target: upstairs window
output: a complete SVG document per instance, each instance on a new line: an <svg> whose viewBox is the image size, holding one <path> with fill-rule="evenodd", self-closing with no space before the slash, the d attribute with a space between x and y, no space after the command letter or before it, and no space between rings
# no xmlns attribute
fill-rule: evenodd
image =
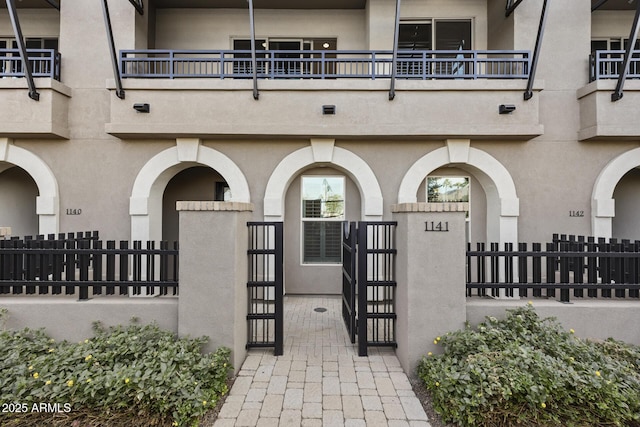
<svg viewBox="0 0 640 427"><path fill-rule="evenodd" d="M421 21L405 21L400 23L398 38L399 61L397 71L399 75L411 77L412 76L421 77L424 73L428 74L451 75L464 74L466 65L464 61L435 60L425 66L423 62L423 51L450 51L445 53L439 53L435 55L429 54L427 58L464 58L463 50L470 50L472 46L472 23L470 19L464 20L451 20L434 19ZM411 54L407 51L416 51Z"/></svg>
<svg viewBox="0 0 640 427"><path fill-rule="evenodd" d="M341 263L342 229L342 223L345 219L345 178L338 176L302 176L302 253L303 263Z"/></svg>
<svg viewBox="0 0 640 427"><path fill-rule="evenodd" d="M335 73L335 63L327 61L322 69L319 63L308 61L309 58L318 58L323 55L317 51L324 51L324 58L335 58L335 52L337 45L337 38L269 38L267 39L256 39L256 56L258 61L257 70L259 74L269 73L275 76L285 76L304 77L314 75ZM240 61L234 61L234 74L239 74L241 78L252 74L251 53L251 41L247 39L234 39L233 44L233 50L246 50L248 53L235 53L234 58L244 58ZM267 58L266 50L273 51L273 61Z"/></svg>
<svg viewBox="0 0 640 427"><path fill-rule="evenodd" d="M453 20L431 19L433 20L415 21L405 21L400 23L398 38L398 50L470 50L472 47L472 27L470 19L464 20Z"/></svg>

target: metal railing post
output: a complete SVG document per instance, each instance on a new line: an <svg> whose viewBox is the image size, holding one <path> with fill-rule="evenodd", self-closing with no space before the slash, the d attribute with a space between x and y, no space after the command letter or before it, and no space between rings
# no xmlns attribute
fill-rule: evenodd
<svg viewBox="0 0 640 427"><path fill-rule="evenodd" d="M389 95L389 101L393 100L395 97L395 86L397 59L398 50L399 30L399 18L400 14L401 0L396 0L396 7L395 18L393 50L392 63L391 77Z"/></svg>
<svg viewBox="0 0 640 427"><path fill-rule="evenodd" d="M636 1L636 10L626 49L621 72L620 71L616 87L614 92L611 96L611 101L614 102L620 100L623 96L623 87L627 74L635 43L640 25L640 1Z"/></svg>
<svg viewBox="0 0 640 427"><path fill-rule="evenodd" d="M108 6L107 0L103 0L102 4L103 6L103 14L107 35L109 48L112 61L112 65L113 69L116 86L116 96L121 99L125 99L125 93L123 89L122 84L120 70L118 66L117 58L111 23Z"/></svg>
<svg viewBox="0 0 640 427"><path fill-rule="evenodd" d="M534 51L529 73L529 78L528 82L527 87L524 94L524 100L528 100L532 98L533 94L532 89L535 77L538 59L545 27L547 12L547 1L549 0L544 0L543 2L540 21Z"/></svg>
<svg viewBox="0 0 640 427"><path fill-rule="evenodd" d="M7 8L9 13L12 26L13 26L14 34L20 54L24 71L25 77L27 81L29 89L28 96L35 101L39 101L39 94L35 85L23 36L15 5L13 0L6 0Z"/></svg>
<svg viewBox="0 0 640 427"><path fill-rule="evenodd" d="M255 31L254 14L253 0L247 0L249 5L250 24L251 50L253 78L253 98L257 101L259 98L259 94L257 82L257 67Z"/></svg>

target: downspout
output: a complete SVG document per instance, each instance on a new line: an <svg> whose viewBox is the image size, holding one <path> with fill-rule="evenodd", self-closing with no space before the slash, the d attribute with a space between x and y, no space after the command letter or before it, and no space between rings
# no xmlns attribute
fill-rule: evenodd
<svg viewBox="0 0 640 427"><path fill-rule="evenodd" d="M540 21L537 35L535 47L531 64L531 67L529 71L529 77L526 90L523 97L525 101L531 99L533 95L532 91L538 60L543 35L546 21L547 11L547 0L544 0L543 3Z"/></svg>
<svg viewBox="0 0 640 427"><path fill-rule="evenodd" d="M625 53L622 70L619 75L615 91L611 96L611 101L614 102L620 100L623 96L623 86L627 76L632 52L634 48L638 33L640 20L639 21L640 13L640 0L636 0L636 11L633 23Z"/></svg>
<svg viewBox="0 0 640 427"><path fill-rule="evenodd" d="M253 0L247 0L249 5L250 24L251 50L252 67L253 81L253 98L258 101L259 95L257 80L257 68L256 47L255 34L254 15Z"/></svg>
<svg viewBox="0 0 640 427"><path fill-rule="evenodd" d="M11 22L13 27L14 33L20 54L26 80L28 84L29 90L28 96L35 101L39 101L39 94L36 89L35 84L28 59L28 55L26 49L25 44L15 6L13 0L6 0L7 7L10 17Z"/></svg>
<svg viewBox="0 0 640 427"><path fill-rule="evenodd" d="M122 86L120 70L118 64L115 47L112 28L108 7L107 0L103 0L103 12L107 34L113 69L116 86L116 96L121 99L125 99L125 94L124 90Z"/></svg>
<svg viewBox="0 0 640 427"><path fill-rule="evenodd" d="M395 16L394 39L393 46L392 63L392 67L390 80L389 101L393 100L395 97L395 84L397 69L398 42L399 36L399 24L400 14L401 0L396 0L396 12Z"/></svg>

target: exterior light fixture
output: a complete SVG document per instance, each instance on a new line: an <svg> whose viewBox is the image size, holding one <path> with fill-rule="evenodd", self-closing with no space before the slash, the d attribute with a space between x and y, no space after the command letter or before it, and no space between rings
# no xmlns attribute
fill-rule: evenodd
<svg viewBox="0 0 640 427"><path fill-rule="evenodd" d="M330 45L328 42L326 42L322 44L323 48L328 49Z"/></svg>
<svg viewBox="0 0 640 427"><path fill-rule="evenodd" d="M499 105L499 114L509 114L516 110L516 106L515 105L507 104L503 104Z"/></svg>
<svg viewBox="0 0 640 427"><path fill-rule="evenodd" d="M336 110L336 106L334 105L323 105L322 108L323 115L335 115Z"/></svg>
<svg viewBox="0 0 640 427"><path fill-rule="evenodd" d="M134 110L141 113L149 113L150 111L150 105L147 103L137 103L133 105Z"/></svg>

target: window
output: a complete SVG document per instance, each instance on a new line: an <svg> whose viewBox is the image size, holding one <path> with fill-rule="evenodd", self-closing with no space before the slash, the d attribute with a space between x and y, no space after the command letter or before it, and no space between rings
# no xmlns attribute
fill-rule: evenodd
<svg viewBox="0 0 640 427"><path fill-rule="evenodd" d="M310 61L310 58L320 58L321 54L317 52L311 53L311 51L323 51L330 52L335 51L337 43L336 38L315 38L311 39L301 38L274 38L270 39L256 39L256 44L258 67L258 73L263 74L267 73L276 76L294 76L303 77L312 75L335 73L335 62L327 61L322 69L319 62ZM250 39L234 39L233 44L233 50L243 50L248 52L234 54L234 58L242 58L242 61L234 61L234 74L240 74L239 78L252 75L250 45ZM325 58L335 58L335 53L324 53ZM264 59L271 57L267 55L273 55L273 61ZM265 50L274 51L266 54Z"/></svg>
<svg viewBox="0 0 640 427"><path fill-rule="evenodd" d="M427 177L427 202L431 203L470 203L470 184L469 177L448 176L442 177L433 176L435 177ZM471 231L470 216L470 212L471 208L469 204L469 208L466 213L466 228L465 226L466 241L470 242Z"/></svg>
<svg viewBox="0 0 640 427"><path fill-rule="evenodd" d="M398 73L402 75L421 75L423 64L421 60L423 54L419 51L432 50L442 50L455 51L470 50L472 46L472 24L470 19L456 20L431 19L419 21L405 21L400 23L398 38L398 50L402 52L399 54ZM444 74L462 74L464 70L464 63L452 61L435 62L428 66L427 73ZM436 58L453 58L461 57L465 55L453 52L437 54ZM409 53L405 51L416 51L416 53ZM414 58L410 59L403 61L404 58Z"/></svg>
<svg viewBox="0 0 640 427"><path fill-rule="evenodd" d="M446 203L465 202L469 202L469 177L427 177L427 202L431 202L438 203L442 202Z"/></svg>
<svg viewBox="0 0 640 427"><path fill-rule="evenodd" d="M247 51L242 53L235 53L233 58L242 58L242 60L233 62L233 71L234 75L250 77L253 72L252 68L251 49L251 41L244 39L233 40L233 49L236 50ZM265 54L261 52L264 51L266 47L266 40L262 39L255 39L256 57L258 61L262 58L265 58ZM264 73L264 63L259 62L257 66L257 73Z"/></svg>
<svg viewBox="0 0 640 427"><path fill-rule="evenodd" d="M345 218L345 178L337 176L302 176L302 253L303 263L341 263L342 232L342 222Z"/></svg>

